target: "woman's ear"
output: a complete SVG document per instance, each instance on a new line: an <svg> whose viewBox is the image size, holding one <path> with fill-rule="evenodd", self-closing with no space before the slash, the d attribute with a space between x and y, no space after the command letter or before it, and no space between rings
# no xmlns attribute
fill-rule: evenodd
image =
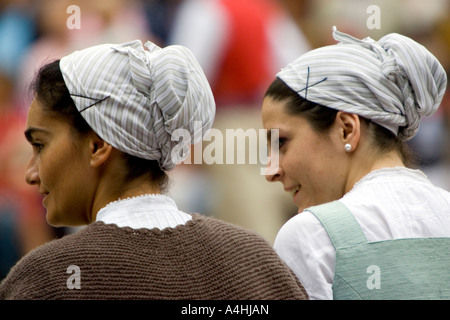
<svg viewBox="0 0 450 320"><path fill-rule="evenodd" d="M336 116L336 120L339 127L340 136L343 146L349 144L352 150L356 149L357 146L360 139L361 133L361 124L359 116L356 114L339 111Z"/></svg>
<svg viewBox="0 0 450 320"><path fill-rule="evenodd" d="M89 151L90 163L92 167L97 167L104 163L110 156L113 148L111 145L102 139L96 134L94 132L89 139Z"/></svg>

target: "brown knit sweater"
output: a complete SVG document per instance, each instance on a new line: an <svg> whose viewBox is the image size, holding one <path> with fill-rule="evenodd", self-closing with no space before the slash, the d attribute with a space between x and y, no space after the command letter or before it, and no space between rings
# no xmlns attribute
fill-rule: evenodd
<svg viewBox="0 0 450 320"><path fill-rule="evenodd" d="M50 242L34 250L19 261L0 285L0 299L204 299L237 299L307 299L307 294L295 276L279 258L270 245L261 237L249 231L213 218L195 215L192 220L181 226L159 230L121 228L113 224L94 222L78 232ZM78 277L78 287L70 289L74 277ZM80 269L78 274L68 266L75 266Z"/></svg>

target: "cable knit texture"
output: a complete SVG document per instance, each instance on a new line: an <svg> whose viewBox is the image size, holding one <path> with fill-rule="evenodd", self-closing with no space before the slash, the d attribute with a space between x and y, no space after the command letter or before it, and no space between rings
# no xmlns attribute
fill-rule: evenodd
<svg viewBox="0 0 450 320"><path fill-rule="evenodd" d="M6 299L218 299L247 299L251 300L266 299L307 299L306 292L288 267L282 262L269 244L261 237L250 231L216 219L199 215L193 215L193 219L185 224L175 228L157 229L134 229L101 222L95 222L75 233L50 242L34 250L19 261L0 285L0 299ZM66 282L72 273L67 273L67 268L73 264L80 268L80 289L69 289Z"/></svg>

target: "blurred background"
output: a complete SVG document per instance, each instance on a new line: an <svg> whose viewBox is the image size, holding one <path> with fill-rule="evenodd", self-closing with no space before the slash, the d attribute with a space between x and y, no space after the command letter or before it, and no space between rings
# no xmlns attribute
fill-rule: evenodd
<svg viewBox="0 0 450 320"><path fill-rule="evenodd" d="M214 127L225 133L225 129L261 129L260 109L263 93L279 69L309 49L335 43L331 36L332 26L360 38L369 37L376 39L390 32L402 33L421 43L437 56L446 69L450 69L450 0L369 0L98 0L94 1L80 0L0 0L0 280L5 276L11 266L27 252L48 241L77 230L68 228L53 228L46 223L45 216L36 188L26 185L24 178L25 169L31 150L23 135L27 110L32 99L28 86L38 68L75 50L102 43L118 43L136 39L153 41L159 45L180 44L187 46L193 51L203 68L211 84L217 103L217 111ZM272 243L280 226L298 211L280 184L269 184L260 173L263 164L250 165L226 164L218 165L182 164L170 173L172 180L170 194L177 202L181 210L214 216L255 231ZM409 143L419 156L421 168L435 184L450 191L450 154L449 139L450 105L447 94L438 112L433 116L423 120L418 135ZM80 16L68 9L70 5L78 5Z"/></svg>

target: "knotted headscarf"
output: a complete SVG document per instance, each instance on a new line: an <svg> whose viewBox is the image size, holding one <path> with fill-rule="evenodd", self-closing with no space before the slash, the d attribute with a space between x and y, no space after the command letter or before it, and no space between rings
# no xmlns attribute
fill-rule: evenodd
<svg viewBox="0 0 450 320"><path fill-rule="evenodd" d="M360 115L390 130L402 140L408 140L417 133L421 116L431 116L439 107L446 89L447 79L445 70L436 58L423 46L409 38L395 33L389 34L376 41L368 37L361 40L338 31L333 26L333 37L339 44L319 48L302 55L279 72L276 76L305 99L335 109Z"/></svg>
<svg viewBox="0 0 450 320"><path fill-rule="evenodd" d="M194 139L203 137L200 131L209 129L212 125L215 113L215 102L210 86L199 64L188 48L174 45L162 48L148 41L144 48L140 40L130 42L121 44L104 44L77 51L61 59L60 66L65 83L78 110L94 131L103 139L114 147L124 152L144 159L157 160L163 170L171 170L176 164L172 156L172 150L180 141L172 141L172 133L178 129L184 129L191 134L191 143L199 142ZM189 154L185 152L183 158L178 157L176 161L181 162Z"/></svg>

